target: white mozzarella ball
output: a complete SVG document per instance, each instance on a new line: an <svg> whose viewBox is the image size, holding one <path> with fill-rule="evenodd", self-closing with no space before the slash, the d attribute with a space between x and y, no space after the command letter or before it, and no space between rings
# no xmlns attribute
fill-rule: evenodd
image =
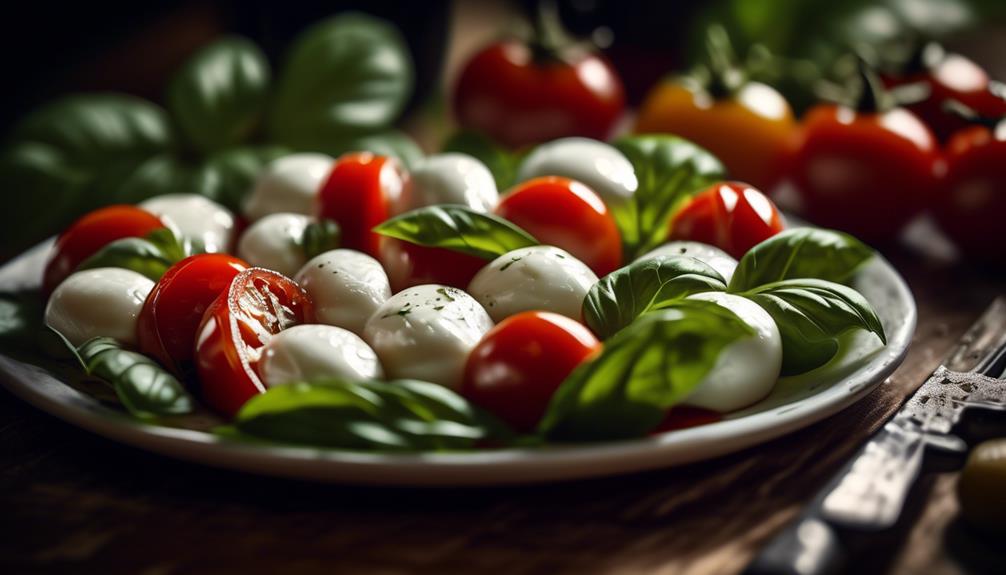
<svg viewBox="0 0 1006 575"><path fill-rule="evenodd" d="M266 216L249 227L242 235L238 244L237 255L253 266L266 268L291 277L298 272L307 261L300 244L304 231L314 220L307 216L289 213L279 213Z"/></svg>
<svg viewBox="0 0 1006 575"><path fill-rule="evenodd" d="M315 204L320 189L331 170L334 160L331 156L317 153L299 153L278 158L269 163L257 179L253 189L244 206L245 216L253 222L273 213L295 213L305 215L314 215L317 211Z"/></svg>
<svg viewBox="0 0 1006 575"><path fill-rule="evenodd" d="M141 203L139 207L159 217L184 236L191 238L200 242L204 250L209 253L218 253L227 252L233 244L236 225L234 214L228 209L209 199L196 194L169 194L151 198Z"/></svg>
<svg viewBox="0 0 1006 575"><path fill-rule="evenodd" d="M411 208L442 204L455 204L462 205L483 213L492 211L498 202L499 196L493 176L482 162L471 156L459 153L445 153L427 157L417 163L411 170L412 185L411 196Z"/></svg>
<svg viewBox="0 0 1006 575"><path fill-rule="evenodd" d="M293 326L271 337L262 349L258 368L259 374L267 387L302 381L310 381L328 378L343 378L355 380L366 380L383 378L383 371L374 350L357 335L345 329L329 325L312 324Z"/></svg>
<svg viewBox="0 0 1006 575"><path fill-rule="evenodd" d="M367 254L353 250L337 249L320 254L306 263L293 279L311 296L315 306L315 316L318 322L344 328L354 333L361 334L368 319L392 295L388 277L379 262Z"/></svg>
<svg viewBox="0 0 1006 575"><path fill-rule="evenodd" d="M364 330L364 338L375 350L389 378L410 378L439 384L452 389L460 388L464 366L470 351L493 325L493 321L476 300L462 290L442 285L429 284L408 288L394 295L380 307L368 321Z"/></svg>
<svg viewBox="0 0 1006 575"><path fill-rule="evenodd" d="M722 351L713 368L687 399L686 404L725 413L748 406L764 398L772 389L779 377L782 359L782 346L779 332L771 316L757 304L747 298L722 292L707 292L688 296L692 299L711 301L733 312L755 330L755 334L732 343Z"/></svg>
<svg viewBox="0 0 1006 575"><path fill-rule="evenodd" d="M583 299L589 290L598 280L597 276L583 263L562 249L552 246L535 246L514 250L497 258L478 272L469 285L468 291L482 304L496 323L519 312L534 310L551 311L580 321Z"/></svg>
<svg viewBox="0 0 1006 575"><path fill-rule="evenodd" d="M154 285L153 281L137 272L120 268L94 268L73 273L56 288L50 297L45 310L45 323L61 334L74 345L78 346L95 337L110 337L126 345L135 345L137 320L144 303Z"/></svg>
<svg viewBox="0 0 1006 575"><path fill-rule="evenodd" d="M728 254L715 246L699 242L689 241L671 241L639 257L636 261L657 256L664 256L681 255L696 258L710 266L724 278L725 282L729 283L739 262Z"/></svg>
<svg viewBox="0 0 1006 575"><path fill-rule="evenodd" d="M523 181L542 176L559 176L576 180L586 185L598 194L609 207L615 208L625 204L635 192L638 184L633 166L621 152L606 143L591 139L578 137L571 137L556 140L537 147L522 163L518 172L518 181Z"/></svg>

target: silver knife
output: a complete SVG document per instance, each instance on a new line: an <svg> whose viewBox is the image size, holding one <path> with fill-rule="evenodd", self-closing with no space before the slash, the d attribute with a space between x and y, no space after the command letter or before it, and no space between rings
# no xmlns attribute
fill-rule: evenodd
<svg viewBox="0 0 1006 575"><path fill-rule="evenodd" d="M1006 435L1006 379L1002 379L1006 370L1006 297L999 297L961 339L955 349L900 409L819 492L796 521L773 539L746 569L747 574L787 574L818 575L845 571L851 556L861 552L870 543L885 540L879 536L891 531L901 517L910 492L925 465L933 464L950 469L963 465L970 445L996 435Z"/></svg>

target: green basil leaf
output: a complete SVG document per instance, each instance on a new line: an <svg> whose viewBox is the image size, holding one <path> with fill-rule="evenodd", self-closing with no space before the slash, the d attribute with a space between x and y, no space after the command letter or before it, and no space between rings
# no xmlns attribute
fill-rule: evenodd
<svg viewBox="0 0 1006 575"><path fill-rule="evenodd" d="M732 312L712 302L684 300L667 309L645 314L609 339L598 357L577 367L562 384L551 401L539 428L548 437L561 440L602 440L638 437L654 429L663 419L668 409L686 399L714 366L722 350L734 341L754 333L753 329Z"/></svg>
<svg viewBox="0 0 1006 575"><path fill-rule="evenodd" d="M360 13L348 13L320 22L298 37L283 68L271 117L271 131L278 141L289 146L312 149L343 138L350 134L376 130L389 126L400 114L412 90L413 74L410 55L399 32L388 23Z"/></svg>
<svg viewBox="0 0 1006 575"><path fill-rule="evenodd" d="M627 260L632 260L665 242L669 231L669 223L676 210L690 197L715 182L723 180L726 176L726 170L718 159L706 150L682 138L666 135L644 135L624 138L614 142L614 146L626 156L634 168L638 183L637 191L625 207L614 211L614 215L622 233L623 247Z"/></svg>
<svg viewBox="0 0 1006 575"><path fill-rule="evenodd" d="M627 326L638 317L647 312L668 306L683 299L689 295L709 291L724 291L726 287L723 277L711 267L698 259L686 256L658 256L642 259L609 274L592 286L584 300L583 307L583 317L588 326L602 339L606 339Z"/></svg>
<svg viewBox="0 0 1006 575"><path fill-rule="evenodd" d="M169 229L163 228L152 232L144 238L124 238L110 243L80 264L77 269L81 270L105 267L116 267L128 269L141 274L156 282L175 263L197 251L188 241L179 241Z"/></svg>
<svg viewBox="0 0 1006 575"><path fill-rule="evenodd" d="M511 152L498 145L486 136L475 132L467 131L462 131L453 135L443 146L443 152L457 152L469 155L481 161L487 167L494 177L498 190L503 191L515 184L520 163L524 155Z"/></svg>
<svg viewBox="0 0 1006 575"><path fill-rule="evenodd" d="M513 224L495 215L477 212L463 206L449 205L436 205L417 209L388 220L373 229L377 233L423 246L440 247L490 260L513 250L539 244L532 236Z"/></svg>
<svg viewBox="0 0 1006 575"><path fill-rule="evenodd" d="M824 365L838 352L838 337L852 329L863 329L875 333L886 345L886 338L882 324L867 300L854 289L829 281L814 279L791 279L763 285L742 294L757 303L771 315L779 329L783 347L782 374L787 375L802 373Z"/></svg>
<svg viewBox="0 0 1006 575"><path fill-rule="evenodd" d="M121 402L132 415L146 419L163 416L189 414L195 410L195 403L178 380L149 357L123 348L120 344L111 338L99 337L84 343L76 351L84 365L87 374L104 380L112 384Z"/></svg>
<svg viewBox="0 0 1006 575"><path fill-rule="evenodd" d="M307 261L322 253L339 248L340 242L340 229L338 225L335 221L328 219L322 219L319 221L310 223L305 228L300 242L300 246Z"/></svg>
<svg viewBox="0 0 1006 575"><path fill-rule="evenodd" d="M477 442L501 438L507 433L496 421L472 406L460 396L444 387L425 382L406 380L388 382L333 379L308 383L303 382L274 387L248 401L235 418L235 426L239 431L250 436L280 441L347 449L374 449L392 451L416 451L472 448Z"/></svg>
<svg viewBox="0 0 1006 575"><path fill-rule="evenodd" d="M275 145L230 148L212 156L200 169L195 192L204 195L237 213L242 213L245 199L262 169L271 161L293 152L289 148Z"/></svg>
<svg viewBox="0 0 1006 575"><path fill-rule="evenodd" d="M742 257L728 287L730 292L743 292L761 285L789 279L813 278L842 283L848 281L863 264L873 256L873 250L855 238L842 232L813 228L794 228L782 232L758 244Z"/></svg>
<svg viewBox="0 0 1006 575"><path fill-rule="evenodd" d="M204 153L208 153L243 142L257 129L266 109L270 76L269 66L265 57L255 44L243 38L229 37L215 42L196 53L173 78L167 93L168 106L182 134L194 148Z"/></svg>

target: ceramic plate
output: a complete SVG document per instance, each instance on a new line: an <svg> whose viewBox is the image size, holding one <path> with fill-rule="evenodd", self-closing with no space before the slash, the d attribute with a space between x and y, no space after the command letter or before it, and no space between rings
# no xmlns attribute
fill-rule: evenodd
<svg viewBox="0 0 1006 575"><path fill-rule="evenodd" d="M611 475L671 466L708 459L750 447L814 423L855 403L887 378L903 359L915 328L916 307L906 283L887 261L878 256L861 271L853 285L874 305L888 336L889 344L883 348L872 334L856 334L844 341L842 351L829 365L798 377L782 378L768 398L717 423L632 440L581 446L494 450L471 453L392 455L297 447L278 447L242 444L199 431L144 424L65 384L47 370L0 353L0 383L27 402L74 425L119 442L172 457L260 474L325 481L373 484L424 485L486 485L543 482ZM0 269L0 293L36 286L49 245L42 245Z"/></svg>

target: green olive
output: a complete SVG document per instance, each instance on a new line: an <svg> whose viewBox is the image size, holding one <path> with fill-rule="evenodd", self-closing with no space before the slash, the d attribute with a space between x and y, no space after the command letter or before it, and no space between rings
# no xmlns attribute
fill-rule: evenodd
<svg viewBox="0 0 1006 575"><path fill-rule="evenodd" d="M967 523L990 534L1006 534L1006 439L997 439L981 443L972 450L961 473L957 487L962 514Z"/></svg>

